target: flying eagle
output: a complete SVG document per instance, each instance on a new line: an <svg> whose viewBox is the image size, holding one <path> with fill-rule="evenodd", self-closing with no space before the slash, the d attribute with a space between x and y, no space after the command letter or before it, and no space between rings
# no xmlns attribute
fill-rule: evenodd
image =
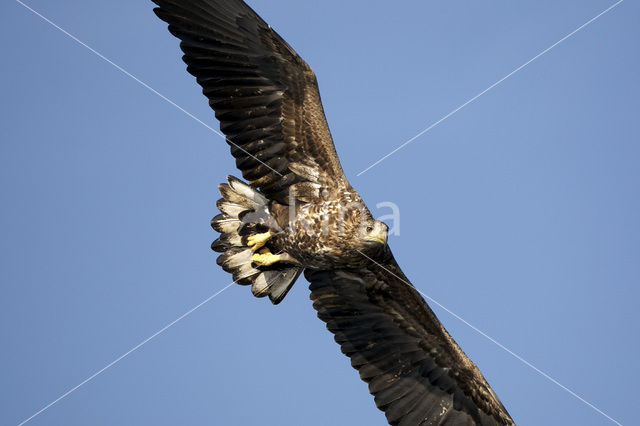
<svg viewBox="0 0 640 426"><path fill-rule="evenodd" d="M324 113L316 79L312 69L272 28L241 0L155 0L157 16L169 24L169 31L180 40L188 72L195 76L214 112L246 183L233 177L219 187L223 198L216 203L221 212L210 224L222 235L212 244L222 268L231 273L236 283L250 286L255 297L268 296L274 304L281 302L302 271L309 282L314 307L368 387L391 425L513 425L513 421L476 366L457 345L398 266L387 244L387 225L374 219L343 173Z"/></svg>

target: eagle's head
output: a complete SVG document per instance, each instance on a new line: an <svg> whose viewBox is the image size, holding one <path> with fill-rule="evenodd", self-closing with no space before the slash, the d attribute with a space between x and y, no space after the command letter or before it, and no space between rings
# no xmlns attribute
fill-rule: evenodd
<svg viewBox="0 0 640 426"><path fill-rule="evenodd" d="M343 239L341 244L350 245L352 250L359 252L373 258L384 251L387 245L388 226L383 222L374 219L370 212L363 203L355 206L351 205L352 209L346 214L345 221L343 225Z"/></svg>
<svg viewBox="0 0 640 426"><path fill-rule="evenodd" d="M373 219L366 224L365 222L363 240L365 245L368 246L375 247L380 245L384 246L387 244L388 230L388 226L383 222Z"/></svg>

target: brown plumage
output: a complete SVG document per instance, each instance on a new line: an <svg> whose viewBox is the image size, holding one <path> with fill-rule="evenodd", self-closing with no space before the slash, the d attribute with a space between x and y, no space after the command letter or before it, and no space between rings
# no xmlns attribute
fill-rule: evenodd
<svg viewBox="0 0 640 426"><path fill-rule="evenodd" d="M213 228L222 234L211 247L220 254L217 261L239 284L250 285L255 297L269 296L274 305L280 302L303 271L310 282L312 304L356 369L392 425L512 425L513 421L476 366L465 356L397 265L386 242L387 225L373 219L362 200L344 176L323 111L315 74L290 46L241 0L155 0L157 16L168 23L170 32L180 39L188 71L195 76L217 117L237 164L248 184L230 176L220 187L219 214L212 221Z"/></svg>

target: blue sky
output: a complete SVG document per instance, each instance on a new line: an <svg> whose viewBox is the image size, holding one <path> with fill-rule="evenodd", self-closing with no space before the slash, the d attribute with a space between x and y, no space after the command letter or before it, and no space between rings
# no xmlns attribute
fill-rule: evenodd
<svg viewBox="0 0 640 426"><path fill-rule="evenodd" d="M418 288L624 425L634 423L638 379L640 252L640 120L639 5L628 0L362 176L357 173L613 4L607 1L431 2L254 0L251 4L314 67L339 155L348 178L376 213L375 203L394 201L401 210L401 233L389 241L402 268ZM0 326L0 424L18 424L232 281L216 264L209 245L216 236L208 221L216 212L217 184L238 171L221 138L12 0L0 4L2 56L0 183L2 210ZM311 307L306 283L301 279L279 307L252 297L248 288L233 286L29 422L34 425L193 424L238 425L359 425L386 424L369 393ZM75 0L56 2L30 0L29 5L209 125L219 127L199 89L181 61L177 42L155 16L150 2ZM442 309L432 305L446 327L481 370L519 425L612 425L610 421Z"/></svg>

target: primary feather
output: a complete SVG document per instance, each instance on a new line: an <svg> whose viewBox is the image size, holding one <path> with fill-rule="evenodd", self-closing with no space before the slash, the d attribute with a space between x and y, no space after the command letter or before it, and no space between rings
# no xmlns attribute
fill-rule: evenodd
<svg viewBox="0 0 640 426"><path fill-rule="evenodd" d="M222 213L212 220L212 227L222 235L211 247L221 253L217 261L240 284L251 285L255 297L269 296L273 303L280 303L303 270L310 283L312 304L375 397L375 402L392 425L513 425L513 421L474 363L464 354L401 271L386 244L386 225L374 220L362 200L344 176L323 111L317 81L313 71L281 37L241 0L156 0L156 14L169 24L169 31L180 39L188 72L195 76L217 117L238 166L249 185L230 177L228 183L220 186L222 198L217 204Z"/></svg>

